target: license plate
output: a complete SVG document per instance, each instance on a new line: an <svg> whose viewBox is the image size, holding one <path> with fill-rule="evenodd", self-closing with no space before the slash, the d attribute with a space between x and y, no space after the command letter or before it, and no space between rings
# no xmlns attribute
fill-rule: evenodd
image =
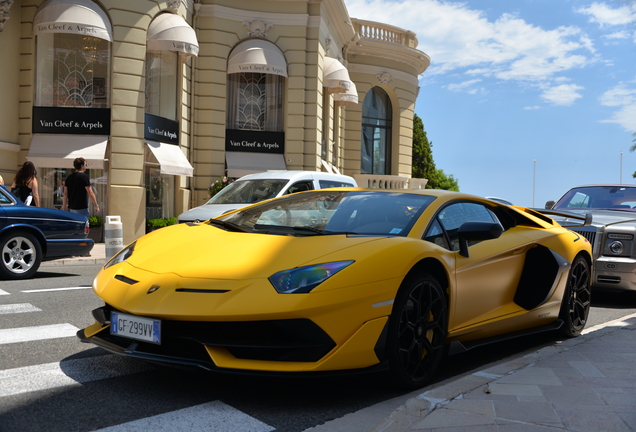
<svg viewBox="0 0 636 432"><path fill-rule="evenodd" d="M128 338L145 341L151 343L160 344L161 338L161 320L141 317L117 312L111 312L111 321L110 332L111 334Z"/></svg>

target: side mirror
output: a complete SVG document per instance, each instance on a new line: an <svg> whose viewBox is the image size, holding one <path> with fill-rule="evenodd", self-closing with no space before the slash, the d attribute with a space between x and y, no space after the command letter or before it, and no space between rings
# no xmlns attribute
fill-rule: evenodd
<svg viewBox="0 0 636 432"><path fill-rule="evenodd" d="M545 209L552 209L556 203L555 201L551 200L549 201L547 201L545 205Z"/></svg>
<svg viewBox="0 0 636 432"><path fill-rule="evenodd" d="M461 256L468 257L468 241L479 241L496 239L500 237L503 232L503 228L499 223L493 222L466 222L462 224L458 230L460 248L459 252Z"/></svg>

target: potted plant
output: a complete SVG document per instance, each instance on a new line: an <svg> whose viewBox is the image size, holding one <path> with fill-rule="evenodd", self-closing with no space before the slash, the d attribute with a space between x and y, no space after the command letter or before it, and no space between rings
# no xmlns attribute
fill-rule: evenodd
<svg viewBox="0 0 636 432"><path fill-rule="evenodd" d="M89 216L89 231L88 238L92 239L96 243L102 243L104 240L104 222L102 217L97 215Z"/></svg>
<svg viewBox="0 0 636 432"><path fill-rule="evenodd" d="M153 231L166 226L166 220L163 218L150 218L152 219L147 219L146 230L147 234Z"/></svg>
<svg viewBox="0 0 636 432"><path fill-rule="evenodd" d="M228 176L224 176L223 178L215 180L210 186L208 190L210 198L211 197L212 197L222 190L223 189L235 181L237 179L231 178L226 177Z"/></svg>

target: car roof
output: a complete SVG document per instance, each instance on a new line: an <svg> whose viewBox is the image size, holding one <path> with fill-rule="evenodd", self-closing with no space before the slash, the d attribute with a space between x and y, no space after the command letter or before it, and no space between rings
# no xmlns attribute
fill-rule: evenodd
<svg viewBox="0 0 636 432"><path fill-rule="evenodd" d="M345 175L328 173L316 171L307 171L293 170L289 171L283 170L278 171L272 171L250 174L237 179L237 181L260 179L277 179L298 180L306 178L343 181L352 182L353 184L357 184L353 178Z"/></svg>
<svg viewBox="0 0 636 432"><path fill-rule="evenodd" d="M596 187L617 187L632 188L636 188L636 185L626 184L617 184L610 183L606 184L592 184L576 186L570 188L570 190L573 189L581 188Z"/></svg>

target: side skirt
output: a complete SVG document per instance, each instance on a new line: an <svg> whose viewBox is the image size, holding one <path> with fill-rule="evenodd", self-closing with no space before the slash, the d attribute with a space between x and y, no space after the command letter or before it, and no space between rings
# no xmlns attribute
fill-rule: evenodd
<svg viewBox="0 0 636 432"><path fill-rule="evenodd" d="M495 336L483 339L464 342L454 341L449 344L448 356L450 355L462 353L474 348L519 337L534 334L556 330L562 327L564 322L559 319L549 324L541 326Z"/></svg>

